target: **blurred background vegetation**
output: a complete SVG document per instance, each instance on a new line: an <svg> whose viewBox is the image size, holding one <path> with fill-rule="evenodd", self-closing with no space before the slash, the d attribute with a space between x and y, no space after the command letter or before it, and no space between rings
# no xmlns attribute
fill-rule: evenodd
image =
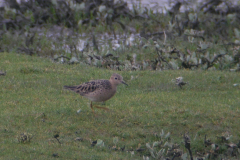
<svg viewBox="0 0 240 160"><path fill-rule="evenodd" d="M197 2L189 0L181 1L171 1L171 7L168 9L158 9L161 7L148 8L141 5L141 1L137 2L129 10L128 3L122 0L68 0L64 1L58 0L34 0L22 1L18 3L14 0L8 0L0 11L1 24L0 25L0 51L15 52L31 55L36 55L51 58L54 62L74 64L75 63L85 63L93 66L118 70L164 70L169 69L173 70L180 69L226 70L239 71L239 61L240 55L239 51L240 39L240 5L229 0L212 0ZM180 8L185 8L181 13Z"/></svg>

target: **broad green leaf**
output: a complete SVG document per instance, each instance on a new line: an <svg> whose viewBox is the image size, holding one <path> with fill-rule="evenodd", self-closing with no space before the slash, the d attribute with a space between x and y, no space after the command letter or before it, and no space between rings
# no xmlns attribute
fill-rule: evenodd
<svg viewBox="0 0 240 160"><path fill-rule="evenodd" d="M75 63L79 63L78 59L76 57L72 57L69 62L69 63L73 63L71 64Z"/></svg>
<svg viewBox="0 0 240 160"><path fill-rule="evenodd" d="M192 13L188 14L188 16L190 21L195 21L197 18L197 14L195 13Z"/></svg>
<svg viewBox="0 0 240 160"><path fill-rule="evenodd" d="M152 149L149 143L146 143L146 147L149 149Z"/></svg>
<svg viewBox="0 0 240 160"><path fill-rule="evenodd" d="M106 11L106 6L104 5L100 5L99 8L99 12L101 12L101 13Z"/></svg>
<svg viewBox="0 0 240 160"><path fill-rule="evenodd" d="M226 140L228 140L233 136L231 135L227 137L226 136Z"/></svg>
<svg viewBox="0 0 240 160"><path fill-rule="evenodd" d="M168 132L165 137L166 138L168 138L170 136L170 132Z"/></svg>
<svg viewBox="0 0 240 160"><path fill-rule="evenodd" d="M149 160L149 157L148 156L144 157L146 156L143 156L143 160Z"/></svg>
<svg viewBox="0 0 240 160"><path fill-rule="evenodd" d="M157 154L157 159L158 159L162 156L165 151L166 150L162 148Z"/></svg>
<svg viewBox="0 0 240 160"><path fill-rule="evenodd" d="M236 28L234 28L234 32L237 39L238 38L239 40L240 36L240 31Z"/></svg>
<svg viewBox="0 0 240 160"><path fill-rule="evenodd" d="M217 149L216 148L216 145L215 144L211 144L212 151L213 150Z"/></svg>
<svg viewBox="0 0 240 160"><path fill-rule="evenodd" d="M98 138L96 146L104 147L104 143L103 140L99 139Z"/></svg>
<svg viewBox="0 0 240 160"><path fill-rule="evenodd" d="M158 141L157 141L153 143L153 148L156 147L162 143Z"/></svg>
<svg viewBox="0 0 240 160"><path fill-rule="evenodd" d="M151 156L154 158L156 158L156 157L153 152L154 151L150 151Z"/></svg>
<svg viewBox="0 0 240 160"><path fill-rule="evenodd" d="M161 131L160 135L162 138L164 136L164 132L162 128L162 133Z"/></svg>

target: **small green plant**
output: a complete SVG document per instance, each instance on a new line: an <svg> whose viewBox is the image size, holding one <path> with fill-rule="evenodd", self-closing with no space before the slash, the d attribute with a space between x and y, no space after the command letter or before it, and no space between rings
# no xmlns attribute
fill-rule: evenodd
<svg viewBox="0 0 240 160"><path fill-rule="evenodd" d="M21 143L26 143L30 142L33 137L33 135L29 133L25 132L20 134L17 136L17 139L20 144Z"/></svg>
<svg viewBox="0 0 240 160"><path fill-rule="evenodd" d="M99 139L98 138L96 145L98 147L104 147L104 143L103 140Z"/></svg>
<svg viewBox="0 0 240 160"><path fill-rule="evenodd" d="M158 159L160 160L164 159L165 149L165 148L163 147L168 146L169 143L167 141L170 135L170 132L169 132L165 135L164 131L162 129L161 133L156 135L156 136L160 138L160 141L156 141L152 143L154 144L150 145L150 143L146 143L146 146L149 151L151 155L154 159ZM160 150L157 150L157 148L159 148L160 146Z"/></svg>

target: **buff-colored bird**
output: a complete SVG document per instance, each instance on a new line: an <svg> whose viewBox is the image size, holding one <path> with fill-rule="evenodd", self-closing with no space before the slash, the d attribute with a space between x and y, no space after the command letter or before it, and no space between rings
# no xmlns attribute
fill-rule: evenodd
<svg viewBox="0 0 240 160"><path fill-rule="evenodd" d="M80 94L82 96L87 98L91 101L90 106L94 114L94 112L92 102L104 102L108 100L114 96L117 90L117 86L122 83L126 85L127 85L123 80L122 76L118 74L114 73L110 78L109 80L102 79L98 80L94 80L87 82L84 83L80 85L74 86L64 86L65 89L71 90L75 92ZM102 109L109 110L108 108L104 107L94 106L94 107Z"/></svg>

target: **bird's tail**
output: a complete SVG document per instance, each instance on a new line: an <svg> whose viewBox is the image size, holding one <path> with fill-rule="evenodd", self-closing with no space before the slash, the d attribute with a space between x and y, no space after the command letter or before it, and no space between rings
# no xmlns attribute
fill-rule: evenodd
<svg viewBox="0 0 240 160"><path fill-rule="evenodd" d="M76 90L76 86L64 86L64 89L75 91Z"/></svg>

